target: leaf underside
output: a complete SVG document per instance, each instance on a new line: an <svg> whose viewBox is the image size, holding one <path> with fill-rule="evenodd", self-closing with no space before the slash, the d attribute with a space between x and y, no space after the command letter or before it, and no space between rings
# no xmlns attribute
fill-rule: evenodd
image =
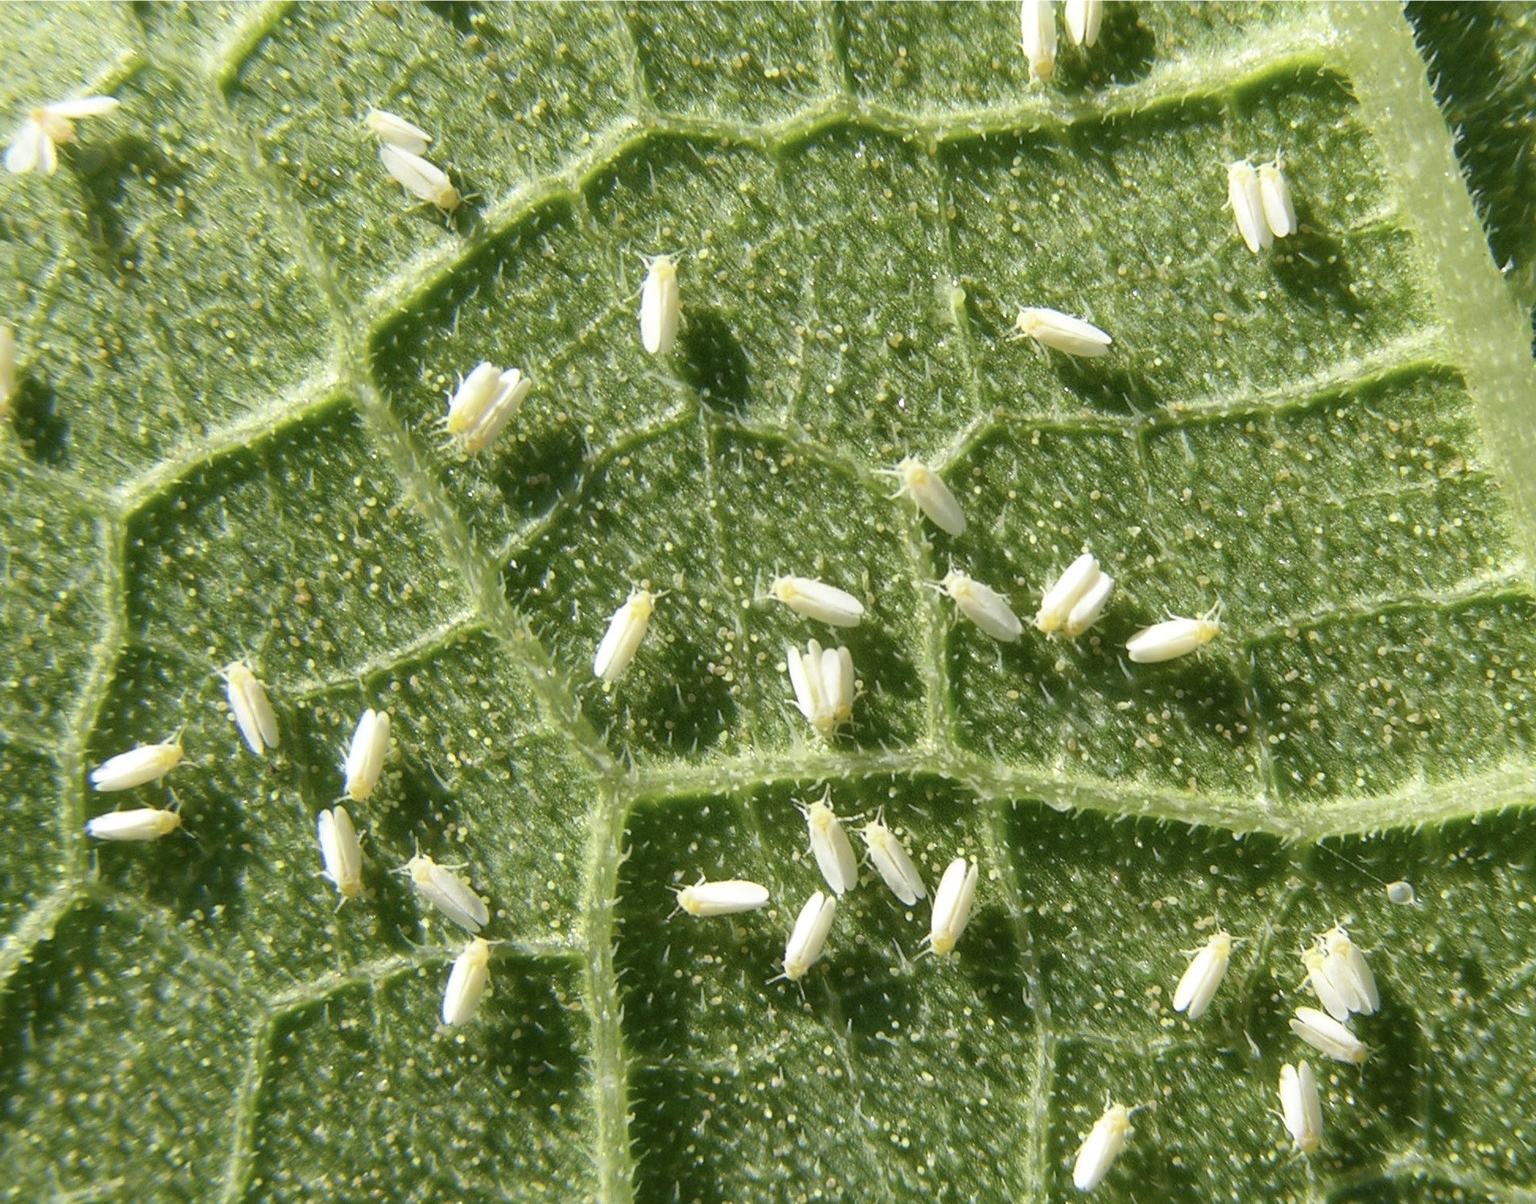
<svg viewBox="0 0 1536 1204"><path fill-rule="evenodd" d="M1520 1116L1536 1088L1532 903L1533 490L1526 227L1497 162L1471 166L1496 253L1520 266L1500 283L1399 9L1111 3L1094 49L1063 45L1052 82L1030 84L1013 5L378 5L0 6L6 114L89 91L120 97L118 114L82 121L55 177L5 177L2 237L20 381L0 456L6 546L0 739L9 837L0 865L0 1154L6 1199L437 1200L1069 1200L1074 1151L1110 1098L1138 1109L1104 1199L1523 1200L1536 1156ZM885 814L933 887L953 856L980 862L976 910L954 956L917 958L929 907L902 908L867 866L802 988L771 979L798 908L821 883L795 803L828 787L842 816ZM1339 920L1370 953L1384 1007L1354 1026L1375 1052L1363 1068L1329 1063L1290 1036L1305 944ZM1027 620L1047 582L1087 549L1119 583L1103 620L1079 641L988 639L930 585L954 565L1003 592ZM417 848L462 871L491 904L492 990L469 1025L440 1026L441 991L464 936L425 910L397 869ZM390 711L396 739L378 792L350 808L364 839L365 895L337 910L313 840L360 712ZM436 429L447 393L481 360L523 369L535 388L492 451L455 458ZM1283 153L1302 229L1261 256L1247 252L1226 209L1225 163ZM386 180L361 117L375 104L421 124L467 203L444 216ZM852 726L822 741L793 707L783 650L811 639L850 647L860 684ZM1446 30L1415 10L1446 103L1489 123L1509 96L1450 52L1518 44L1502 7ZM678 256L684 319L673 354L646 357L636 327L644 255ZM260 759L240 742L216 669L244 656L270 688L283 743ZM589 671L610 614L641 583L664 594L630 672L609 691ZM1224 603L1226 628L1200 655L1132 666L1122 645L1138 627ZM1320 1073L1325 1148L1296 1158L1276 1114L1279 1065L1305 1056ZM776 573L823 577L866 600L863 625L835 633L765 599ZM92 765L180 730L188 758L165 781L116 798L87 790ZM1079 362L1010 336L1022 304L1083 315L1115 337L1109 356ZM939 468L971 520L958 539L926 525L880 472L910 454ZM1240 940L1212 1009L1194 1024L1171 1011L1173 984L1218 924ZM771 907L726 919L676 915L671 890L703 876L763 882ZM89 815L174 802L187 830L151 845L88 845ZM1418 901L1395 906L1381 887L1403 878Z"/></svg>

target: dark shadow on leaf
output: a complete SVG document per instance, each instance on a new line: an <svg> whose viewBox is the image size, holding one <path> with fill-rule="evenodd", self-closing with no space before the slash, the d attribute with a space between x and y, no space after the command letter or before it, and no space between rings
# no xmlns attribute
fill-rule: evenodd
<svg viewBox="0 0 1536 1204"><path fill-rule="evenodd" d="M56 390L29 373L18 382L11 420L16 438L26 455L35 462L61 468L69 462L67 439L70 425L58 412Z"/></svg>
<svg viewBox="0 0 1536 1204"><path fill-rule="evenodd" d="M852 655L856 679L865 688L855 697L852 722L842 728L831 742L834 746L876 749L903 746L922 737L909 712L880 704L883 697L902 699L920 696L925 688L920 671L904 645L873 630L851 629L823 641L827 647L845 643ZM792 705L793 691L786 673L783 678L784 698Z"/></svg>
<svg viewBox="0 0 1536 1204"><path fill-rule="evenodd" d="M186 175L182 166L165 154L159 145L141 134L130 132L102 141L81 142L69 147L68 165L74 173L88 228L88 240L114 278L124 275L126 262L137 263L138 253L121 216L128 204L127 185L129 178L143 180L160 192L181 213L192 203L192 191L181 187Z"/></svg>
<svg viewBox="0 0 1536 1204"><path fill-rule="evenodd" d="M561 423L553 426L541 425L533 428L532 437L526 440L506 438L489 454L495 457L494 466L487 475L503 498L509 510L519 519L528 520L547 513L564 494L573 492L579 487L588 450L579 428L573 423Z"/></svg>
<svg viewBox="0 0 1536 1204"><path fill-rule="evenodd" d="M707 671L702 650L681 634L667 641L652 639L646 653L655 668L644 678L650 685L627 689L623 679L615 689L615 703L633 720L644 718L650 722L633 726L635 745L646 745L673 754L692 755L715 744L722 732L737 723L739 707L726 678ZM679 682L690 682L689 693L685 698ZM625 679L639 684L640 678Z"/></svg>
<svg viewBox="0 0 1536 1204"><path fill-rule="evenodd" d="M462 36L468 37L477 34L477 24L475 18L481 6L459 0L425 0L423 7L437 17L450 25Z"/></svg>
<svg viewBox="0 0 1536 1204"><path fill-rule="evenodd" d="M1397 1138L1405 1142L1416 1140L1421 1134L1422 1117L1417 1114L1424 1091L1423 1073L1430 1060L1424 1047L1418 1019L1393 992L1390 983L1382 983L1381 1009L1375 1016L1352 1019L1351 1026L1372 1049L1372 1055L1362 1068L1358 1091L1364 1104L1368 1100L1373 1130L1384 1126ZM1378 1134L1371 1144L1378 1145L1382 1139Z"/></svg>
<svg viewBox="0 0 1536 1204"><path fill-rule="evenodd" d="M1529 115L1518 113L1525 92L1511 87L1513 73L1500 48L1511 17L1502 7L1483 3L1429 3L1417 0L1405 6L1405 13L1414 28L1419 51L1432 62L1430 73L1436 101L1455 134L1455 150L1485 229L1495 262L1502 266L1529 257L1536 206L1536 158Z"/></svg>
<svg viewBox="0 0 1536 1204"><path fill-rule="evenodd" d="M1105 4L1098 38L1092 48L1073 47L1063 27L1059 41L1057 64L1052 86L1073 90L1131 83L1144 78L1150 73L1155 60L1156 43L1152 31L1141 17L1138 5L1130 3Z"/></svg>
<svg viewBox="0 0 1536 1204"><path fill-rule="evenodd" d="M575 995L570 983L562 983L563 974L552 979L549 967L536 959L510 954L503 949L493 953L491 968L492 993L483 1001L475 1022L483 1029L479 1039L488 1065L502 1082L517 1083L523 1107L537 1113L562 1106L573 1084L583 1077L583 1061L577 1051L589 1049L589 1036L572 1022L578 1014L560 995L561 984Z"/></svg>
<svg viewBox="0 0 1536 1204"><path fill-rule="evenodd" d="M743 413L751 395L750 365L742 346L723 315L711 306L687 308L678 344L679 374L696 391L703 406L718 413L738 416Z"/></svg>
<svg viewBox="0 0 1536 1204"><path fill-rule="evenodd" d="M93 980L88 968L94 968L99 958L94 948L109 920L105 914L92 906L60 917L49 939L37 941L7 981L3 1006L0 1010L0 1097L9 1100L21 1098L19 1087L38 1048L50 1045L68 1035L78 1022L81 990Z"/></svg>
<svg viewBox="0 0 1536 1204"><path fill-rule="evenodd" d="M1309 208L1304 201L1297 203L1299 229L1296 234L1277 242L1272 254L1272 270L1278 282L1292 300L1313 310L1342 312L1357 316L1364 312L1364 305L1353 289L1355 275L1349 264L1342 241L1334 236L1311 225Z"/></svg>
<svg viewBox="0 0 1536 1204"><path fill-rule="evenodd" d="M632 1075L630 1086L632 1096L630 1135L638 1160L633 1194L636 1204L677 1204L678 1200L696 1204L721 1204L723 1198L720 1186L721 1176L708 1160L711 1155L729 1157L730 1142L699 1140L699 1129L711 1115L718 1125L726 1120L720 1114L727 1101L722 1096L725 1084L711 1084L704 1076L674 1065L641 1070Z"/></svg>
<svg viewBox="0 0 1536 1204"><path fill-rule="evenodd" d="M381 327L371 343L371 365L380 386L404 421L421 421L415 417L424 400L422 387L424 343L442 329L453 329L460 308L485 305L484 297L494 297L517 287L516 265L542 257L550 238L558 229L574 219L566 202L557 200L528 214L510 229L476 247L474 254L443 278L442 283ZM429 205L419 206L422 219L442 223L442 213ZM440 393L431 402L430 422L442 414ZM462 365L456 370L467 371L471 365ZM434 359L432 369L441 366Z"/></svg>
<svg viewBox="0 0 1536 1204"><path fill-rule="evenodd" d="M174 803L182 804L185 836L176 832L141 849L102 848L104 874L107 859L127 851L135 857L134 872L144 874L145 893L152 902L170 909L180 918L218 913L231 922L239 922L246 890L246 872L250 866L256 839L240 800L209 795L185 799L186 789L178 793L174 783L166 792ZM157 799L152 805L166 805Z"/></svg>
<svg viewBox="0 0 1536 1204"><path fill-rule="evenodd" d="M460 194L461 201L452 211L446 214L432 206L426 207L433 219L444 222L459 237L467 239L481 235L488 230L483 214L484 194L478 189L472 176L448 165L450 177Z"/></svg>
<svg viewBox="0 0 1536 1204"><path fill-rule="evenodd" d="M1116 353L1112 350L1109 357L1083 360L1057 352L1051 352L1051 360L1058 377L1081 403L1095 412L1123 417L1139 416L1154 412L1163 404L1162 399L1152 395L1142 378L1123 368L1114 366L1109 360Z"/></svg>

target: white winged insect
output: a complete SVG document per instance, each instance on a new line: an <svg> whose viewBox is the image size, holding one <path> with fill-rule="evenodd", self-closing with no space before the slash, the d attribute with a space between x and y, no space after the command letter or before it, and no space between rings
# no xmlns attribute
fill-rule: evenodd
<svg viewBox="0 0 1536 1204"><path fill-rule="evenodd" d="M879 470L894 476L901 482L896 497L904 496L912 500L924 516L936 526L950 535L958 537L964 534L968 523L959 502L942 478L924 462L913 457L905 457L892 469Z"/></svg>
<svg viewBox="0 0 1536 1204"><path fill-rule="evenodd" d="M1201 648L1217 636L1222 629L1222 604L1218 602L1200 618L1174 617L1140 630L1133 634L1126 644L1129 660L1138 663L1161 663L1184 656Z"/></svg>
<svg viewBox="0 0 1536 1204"><path fill-rule="evenodd" d="M1345 1021L1354 1009L1355 996L1342 990L1329 973L1329 958L1325 949L1316 944L1302 952L1301 960L1307 972L1309 982L1324 1010L1336 1020Z"/></svg>
<svg viewBox="0 0 1536 1204"><path fill-rule="evenodd" d="M164 777L182 761L184 755L179 732L171 741L139 746L108 759L90 773L93 789L99 792L112 792L126 790Z"/></svg>
<svg viewBox="0 0 1536 1204"><path fill-rule="evenodd" d="M469 941L454 961L444 993L441 1016L444 1025L455 1026L463 1024L473 1017L489 984L489 967L491 943L477 936Z"/></svg>
<svg viewBox="0 0 1536 1204"><path fill-rule="evenodd" d="M1002 595L960 571L951 569L939 584L965 616L986 634L1002 642L1016 642L1022 634L1023 625Z"/></svg>
<svg viewBox="0 0 1536 1204"><path fill-rule="evenodd" d="M1098 39L1103 17L1104 0L1066 0L1064 7L1064 19L1069 38L1074 45L1091 48Z"/></svg>
<svg viewBox="0 0 1536 1204"><path fill-rule="evenodd" d="M928 894L920 872L901 840L883 823L883 816L878 816L860 828L860 834L866 845L870 860L887 886L904 904L911 906Z"/></svg>
<svg viewBox="0 0 1536 1204"><path fill-rule="evenodd" d="M864 614L863 604L852 594L840 588L815 579L795 576L779 576L770 583L769 595L798 614L838 627L853 627L859 624Z"/></svg>
<svg viewBox="0 0 1536 1204"><path fill-rule="evenodd" d="M1032 80L1048 82L1053 75L1057 50L1057 37L1055 21L1055 5L1053 0L1021 0L1021 45L1029 65Z"/></svg>
<svg viewBox="0 0 1536 1204"><path fill-rule="evenodd" d="M810 640L804 653L792 645L786 645L786 665L799 710L821 736L829 739L840 726L850 720L855 687L855 676L850 652L846 647L824 648L815 640Z"/></svg>
<svg viewBox="0 0 1536 1204"><path fill-rule="evenodd" d="M680 888L674 888L678 909L694 917L712 917L736 914L760 909L768 904L770 897L769 890L757 883L740 879L708 881L701 878L698 883Z"/></svg>
<svg viewBox="0 0 1536 1204"><path fill-rule="evenodd" d="M343 901L357 897L361 892L362 853L356 830L344 806L338 805L332 809L320 811L317 821L317 837L322 857L324 876L334 884Z"/></svg>
<svg viewBox="0 0 1536 1204"><path fill-rule="evenodd" d="M447 414L439 421L453 448L462 455L472 455L491 447L520 408L532 388L532 381L516 368L502 369L488 362L482 362L468 374L450 399Z"/></svg>
<svg viewBox="0 0 1536 1204"><path fill-rule="evenodd" d="M643 348L649 355L664 355L670 353L675 344L680 320L680 291L676 264L673 256L662 254L644 259L648 270L641 291L640 322Z"/></svg>
<svg viewBox="0 0 1536 1204"><path fill-rule="evenodd" d="M376 711L370 708L365 710L356 728L346 757L344 793L354 801L365 801L373 792L380 778L390 744L391 720L388 711Z"/></svg>
<svg viewBox="0 0 1536 1204"><path fill-rule="evenodd" d="M1109 334L1086 320L1049 307L1025 307L1020 310L1015 325L1020 334L1033 340L1039 348L1057 350L1074 357L1095 358L1107 355L1113 342Z"/></svg>
<svg viewBox="0 0 1536 1204"><path fill-rule="evenodd" d="M846 831L830 805L830 788L822 798L807 804L799 804L806 821L813 853L823 876L831 890L841 896L858 884L857 862Z"/></svg>
<svg viewBox="0 0 1536 1204"><path fill-rule="evenodd" d="M472 934L476 934L488 921L489 915L486 903L451 868L438 864L430 856L417 852L407 863L404 869L421 897L454 922Z"/></svg>
<svg viewBox="0 0 1536 1204"><path fill-rule="evenodd" d="M594 655L593 674L607 685L616 682L627 670L648 630L656 599L660 596L644 588L631 591L627 599L613 614Z"/></svg>
<svg viewBox="0 0 1536 1204"><path fill-rule="evenodd" d="M1186 1013L1190 1021L1196 1020L1207 1010L1227 971L1233 944L1232 936L1224 931L1218 931L1209 938L1206 945L1195 954L1176 987L1173 1003L1175 1011Z"/></svg>
<svg viewBox="0 0 1536 1204"><path fill-rule="evenodd" d="M1278 151L1273 161L1261 164L1257 170L1261 203L1266 224L1275 238L1284 238L1296 232L1298 226L1289 184L1282 167Z"/></svg>
<svg viewBox="0 0 1536 1204"><path fill-rule="evenodd" d="M180 827L182 822L179 809L138 808L126 811L116 811L97 816L87 821L86 828L87 835L100 840L125 842L145 842L159 839Z"/></svg>
<svg viewBox="0 0 1536 1204"><path fill-rule="evenodd" d="M36 172L51 176L57 171L57 146L76 142L75 121L84 118L107 115L121 106L116 98L104 96L88 96L45 105L31 111L27 120L13 138L4 156L5 168L12 173Z"/></svg>
<svg viewBox="0 0 1536 1204"><path fill-rule="evenodd" d="M1308 1007L1298 1007L1289 1023L1292 1032L1314 1048L1333 1060L1354 1064L1364 1063L1370 1055L1368 1047L1350 1030L1343 1023L1316 1009Z"/></svg>
<svg viewBox="0 0 1536 1204"><path fill-rule="evenodd" d="M1103 611L1115 583L1113 578L1102 572L1096 558L1090 553L1082 553L1045 592L1034 622L1038 630L1048 633L1060 633L1068 638L1076 638L1095 622Z"/></svg>
<svg viewBox="0 0 1536 1204"><path fill-rule="evenodd" d="M1347 999L1351 1010L1363 1014L1374 1014L1380 1007L1380 998L1376 982L1363 953L1342 927L1335 926L1319 938L1326 953L1325 973Z"/></svg>
<svg viewBox="0 0 1536 1204"><path fill-rule="evenodd" d="M464 200L445 171L421 156L386 142L380 147L380 159L389 177L418 199L430 203L447 214L456 209Z"/></svg>
<svg viewBox="0 0 1536 1204"><path fill-rule="evenodd" d="M1296 1065L1286 1064L1281 1067L1278 1090L1283 1120L1298 1153L1310 1153L1318 1149L1321 1143L1322 1119L1318 1083L1309 1063L1303 1061Z"/></svg>
<svg viewBox="0 0 1536 1204"><path fill-rule="evenodd" d="M261 757L267 749L278 747L279 739L276 717L266 693L265 686L243 661L233 661L220 670L225 680L228 703L244 740L253 753Z"/></svg>
<svg viewBox="0 0 1536 1204"><path fill-rule="evenodd" d="M968 924L971 915L979 870L979 865L959 856L953 860L945 870L934 896L930 932L926 940L932 953L942 956L951 952Z"/></svg>
<svg viewBox="0 0 1536 1204"><path fill-rule="evenodd" d="M786 945L782 974L770 981L788 980L799 982L821 956L836 912L837 898L817 891L810 898L801 910Z"/></svg>
<svg viewBox="0 0 1536 1204"><path fill-rule="evenodd" d="M372 107L364 119L364 124L383 143L417 156L424 155L433 136L398 114Z"/></svg>
<svg viewBox="0 0 1536 1204"><path fill-rule="evenodd" d="M1241 236L1251 252L1255 254L1273 245L1273 233L1265 217L1259 176L1249 160L1243 159L1230 164L1228 168L1228 200Z"/></svg>
<svg viewBox="0 0 1536 1204"><path fill-rule="evenodd" d="M1101 1184L1116 1159L1123 1150L1130 1130L1129 1120L1130 1110L1119 1103L1110 1103L1082 1142L1074 1163L1073 1184L1080 1191L1092 1191Z"/></svg>

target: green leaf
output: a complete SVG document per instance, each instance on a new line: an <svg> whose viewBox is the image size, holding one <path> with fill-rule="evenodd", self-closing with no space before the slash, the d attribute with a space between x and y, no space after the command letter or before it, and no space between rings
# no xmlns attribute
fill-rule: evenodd
<svg viewBox="0 0 1536 1204"><path fill-rule="evenodd" d="M6 120L63 97L108 92L123 109L82 123L54 178L5 176L0 234L21 381L0 449L5 531L0 738L9 838L0 861L0 1151L7 1199L1068 1200L1074 1152L1109 1098L1138 1108L1106 1200L1514 1200L1536 1179L1536 1152L1522 1126L1536 1053L1532 1012L1536 471L1528 280L1501 281L1402 13L1392 6L1110 4L1095 48L1063 47L1052 83L1030 84L1011 5L379 5L0 6ZM867 871L803 984L772 981L793 916L820 881L795 804L828 786L842 816L885 814L934 886L956 855L981 864L975 915L952 957L919 957L929 904L905 910ZM1119 582L1104 620L1079 641L992 642L930 586L953 564L1004 592L1027 619L1045 585L1086 547ZM1327 1062L1289 1034L1307 941L1339 920L1370 953L1384 1007L1353 1023L1375 1053L1362 1068ZM1524 9L1453 21L1414 11L1450 115L1521 112ZM440 1026L441 993L463 940L394 873L417 848L462 871L491 904L492 990L467 1026ZM313 839L359 713L390 711L395 742L378 792L350 808L365 837L365 894L338 909ZM530 373L534 392L492 451L456 458L435 428L458 377L483 359ZM1225 205L1225 163L1283 152L1303 229L1260 257L1247 253ZM424 125L466 203L445 217L387 181L361 117L376 104ZM792 706L784 647L845 641L862 682L851 727L822 741ZM1512 142L1463 140L1498 259L1529 271ZM678 255L684 322L675 353L648 358L635 329L644 254ZM1129 664L1123 641L1165 613L1200 614L1220 599L1226 627L1202 654L1154 667ZM611 612L641 583L665 593L629 674L605 691L588 669ZM925 524L879 472L910 453L940 466L972 523L956 540ZM1085 314L1115 337L1110 356L1076 362L1010 337L1021 304ZM1296 1158L1275 1112L1279 1065L1307 1056L1323 1080L1325 1149ZM866 622L836 634L765 599L780 572L822 576L865 598ZM239 741L217 670L244 656L270 688L283 743L261 758ZM180 732L188 758L163 781L117 797L92 793L87 772L111 754ZM1219 925L1241 939L1212 1010L1192 1024L1171 1009L1186 959ZM702 875L762 881L772 906L730 919L675 915L672 891ZM149 845L91 844L84 821L109 809L175 803L186 830ZM1396 906L1381 888L1404 878L1418 901Z"/></svg>

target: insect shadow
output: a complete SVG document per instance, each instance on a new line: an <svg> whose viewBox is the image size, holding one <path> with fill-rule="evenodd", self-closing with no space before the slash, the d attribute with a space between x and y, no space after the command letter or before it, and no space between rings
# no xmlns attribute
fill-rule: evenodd
<svg viewBox="0 0 1536 1204"><path fill-rule="evenodd" d="M116 276L123 274L123 262L138 262L137 248L121 217L128 200L127 187L129 179L145 181L169 205L181 213L191 205L197 189L182 187L187 172L154 142L138 133L127 133L104 141L75 146L67 161L78 185L81 205L86 216L88 241L98 259Z"/></svg>
<svg viewBox="0 0 1536 1204"><path fill-rule="evenodd" d="M69 459L67 440L70 425L58 411L56 389L28 372L19 380L13 403L12 424L23 452L35 462L55 467L66 465Z"/></svg>
<svg viewBox="0 0 1536 1204"><path fill-rule="evenodd" d="M1366 309L1354 287L1356 276L1350 264L1342 241L1332 234L1313 225L1309 208L1303 199L1296 203L1299 230L1276 245L1272 261L1272 272L1289 297L1310 309L1332 313L1341 311L1355 318Z"/></svg>
<svg viewBox="0 0 1536 1204"><path fill-rule="evenodd" d="M742 346L721 312L715 308L689 306L679 341L680 357L679 372L688 385L697 391L701 404L712 410L738 415L743 413L751 394L750 364Z"/></svg>
<svg viewBox="0 0 1536 1204"><path fill-rule="evenodd" d="M1123 3L1105 6L1098 38L1092 48L1076 48L1064 37L1060 40L1055 76L1055 84L1073 89L1134 82L1147 77L1156 61L1156 38L1137 4Z"/></svg>

